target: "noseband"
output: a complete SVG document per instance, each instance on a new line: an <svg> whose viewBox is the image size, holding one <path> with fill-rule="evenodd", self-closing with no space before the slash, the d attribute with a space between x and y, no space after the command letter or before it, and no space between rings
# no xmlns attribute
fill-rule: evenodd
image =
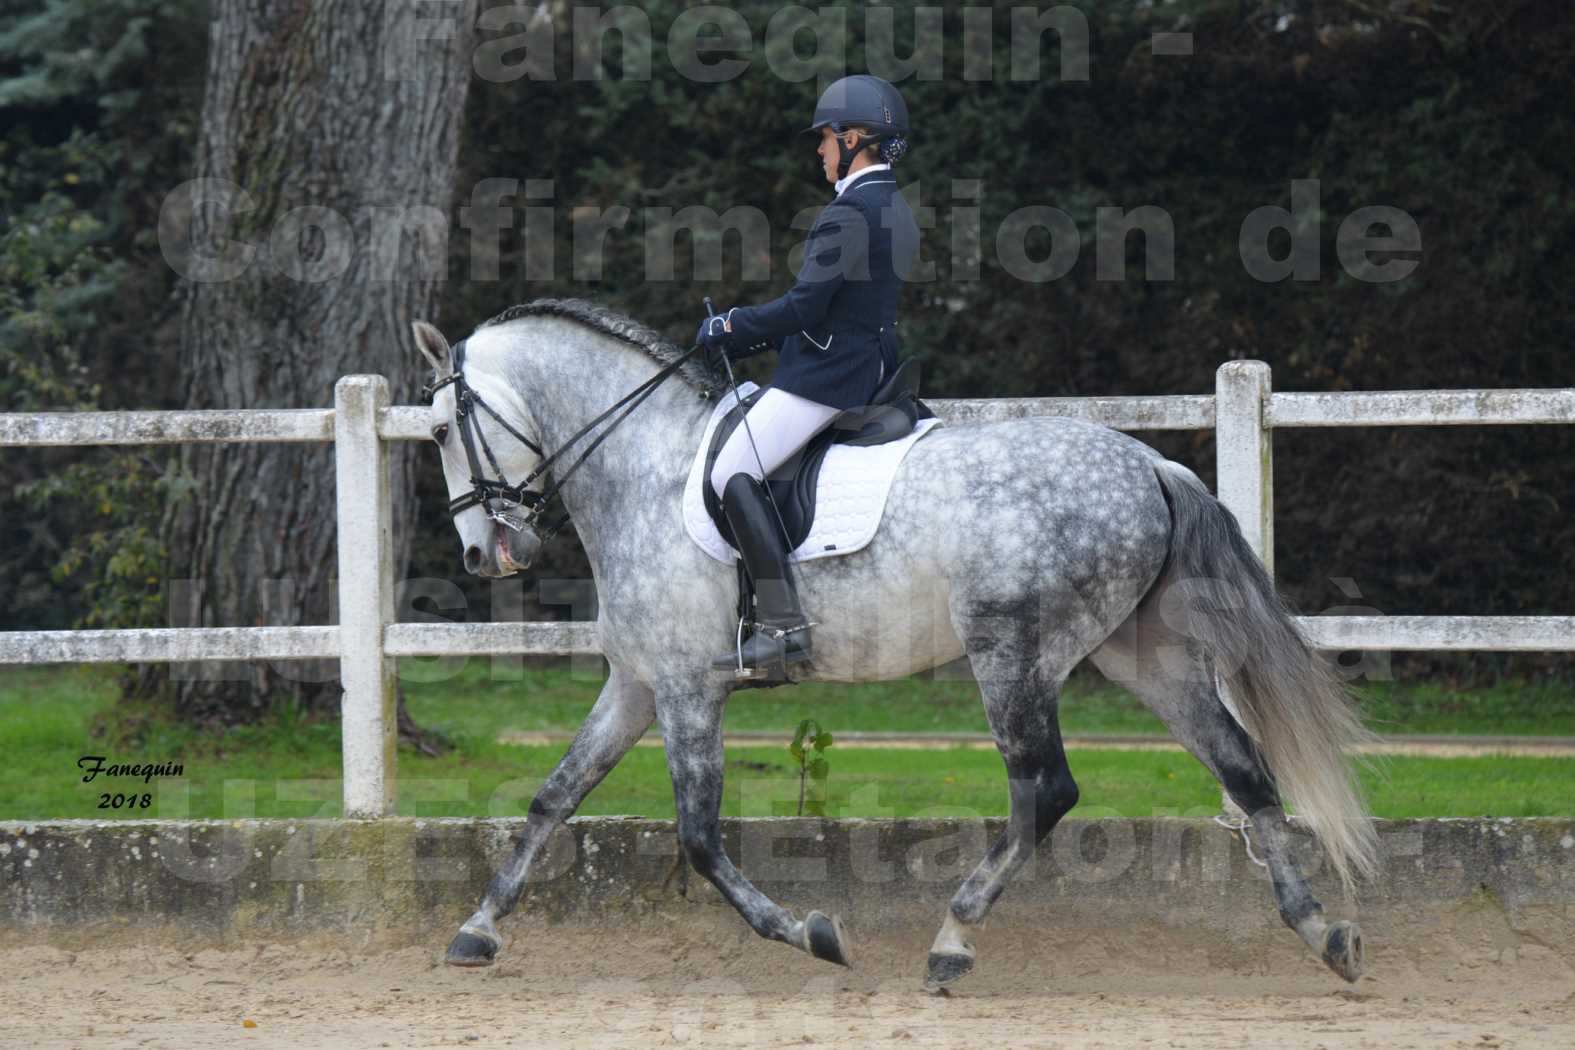
<svg viewBox="0 0 1575 1050"><path fill-rule="evenodd" d="M489 519L516 532L529 528L543 545L570 522L566 511L548 526L544 535L540 530L541 517L573 473L622 420L701 347L695 345L576 432L555 452L548 455L540 445L521 433L480 397L464 378L465 339L451 347L451 374L424 389L429 397L451 383L455 388L456 403L455 422L459 431L470 472L471 491L449 501L448 507L451 518L474 506L481 506ZM492 417L507 433L541 458L535 469L518 484L509 484L475 417L478 408ZM532 482L547 473L553 462L601 422L625 405L624 411L606 427L543 493L528 489ZM492 478L485 475L477 445L492 470ZM524 515L512 513L524 507Z"/></svg>

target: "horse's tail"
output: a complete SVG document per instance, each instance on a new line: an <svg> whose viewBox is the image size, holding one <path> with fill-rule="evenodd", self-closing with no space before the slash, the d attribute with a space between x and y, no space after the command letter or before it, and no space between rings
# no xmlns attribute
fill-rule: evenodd
<svg viewBox="0 0 1575 1050"><path fill-rule="evenodd" d="M1188 634L1204 644L1282 796L1315 831L1348 893L1357 875L1371 875L1377 868L1377 838L1368 815L1346 750L1372 736L1363 726L1342 683L1327 662L1307 644L1264 566L1245 540L1236 519L1190 469L1165 459L1155 466L1173 520L1167 578L1189 589L1184 606Z"/></svg>

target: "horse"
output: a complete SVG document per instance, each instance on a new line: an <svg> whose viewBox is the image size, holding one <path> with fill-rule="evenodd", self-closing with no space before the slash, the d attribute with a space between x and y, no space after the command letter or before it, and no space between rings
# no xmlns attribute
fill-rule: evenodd
<svg viewBox="0 0 1575 1050"><path fill-rule="evenodd" d="M801 601L818 626L811 660L792 665L799 681L850 682L901 678L967 657L1008 776L1010 819L951 899L927 958L925 988L942 992L976 966L974 935L1012 876L1079 799L1057 722L1060 689L1082 659L1137 695L1248 816L1282 919L1335 973L1353 983L1365 968L1362 934L1355 922L1328 920L1291 854L1285 802L1314 833L1345 890L1376 871L1376 839L1347 752L1367 734L1335 669L1309 646L1235 519L1190 469L1118 430L1063 417L935 426L910 448L892 482L879 530L865 549L796 565ZM532 801L516 846L446 950L451 966L489 966L503 943L496 924L515 907L543 844L656 720L674 789L679 844L691 867L715 886L756 933L846 966L850 945L839 917L811 909L801 919L754 887L724 851L719 819L724 773L723 712L738 679L709 665L738 629L737 572L705 555L685 534L680 502L692 460L725 381L713 365L625 315L581 299L537 299L485 321L454 349L430 323L413 322L416 346L433 370L431 417L467 571L492 578L526 570L543 542L536 511L554 493L571 516L593 572L600 606L596 627L610 673L583 725ZM566 474L556 465L553 492L531 484L624 389L643 392Z"/></svg>

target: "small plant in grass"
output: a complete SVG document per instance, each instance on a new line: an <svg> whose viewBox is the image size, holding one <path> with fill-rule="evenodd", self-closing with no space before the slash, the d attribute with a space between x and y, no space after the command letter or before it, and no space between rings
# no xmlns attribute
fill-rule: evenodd
<svg viewBox="0 0 1575 1050"><path fill-rule="evenodd" d="M800 784L798 815L826 816L826 782L830 771L824 752L833 744L832 734L822 729L815 719L804 719L799 724L793 740L788 749L799 766Z"/></svg>

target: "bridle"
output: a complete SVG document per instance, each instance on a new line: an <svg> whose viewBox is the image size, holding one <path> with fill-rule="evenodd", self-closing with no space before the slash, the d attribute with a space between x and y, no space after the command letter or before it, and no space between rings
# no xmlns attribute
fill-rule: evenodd
<svg viewBox="0 0 1575 1050"><path fill-rule="evenodd" d="M451 374L426 386L424 393L430 397L451 383L455 388L456 406L455 417L470 473L471 491L449 501L448 507L451 518L474 506L481 506L489 519L516 532L529 528L543 545L570 522L566 509L542 534L539 528L541 517L575 471L623 419L701 347L696 344L579 430L556 451L549 456L539 444L516 429L472 388L464 378L465 340L461 340L451 348ZM478 409L490 415L506 432L542 459L530 474L517 484L509 484L475 418ZM602 421L624 405L628 405L543 492L531 491L531 483L547 473L553 462ZM493 475L486 476L477 449L478 445ZM513 513L523 507L524 514Z"/></svg>

